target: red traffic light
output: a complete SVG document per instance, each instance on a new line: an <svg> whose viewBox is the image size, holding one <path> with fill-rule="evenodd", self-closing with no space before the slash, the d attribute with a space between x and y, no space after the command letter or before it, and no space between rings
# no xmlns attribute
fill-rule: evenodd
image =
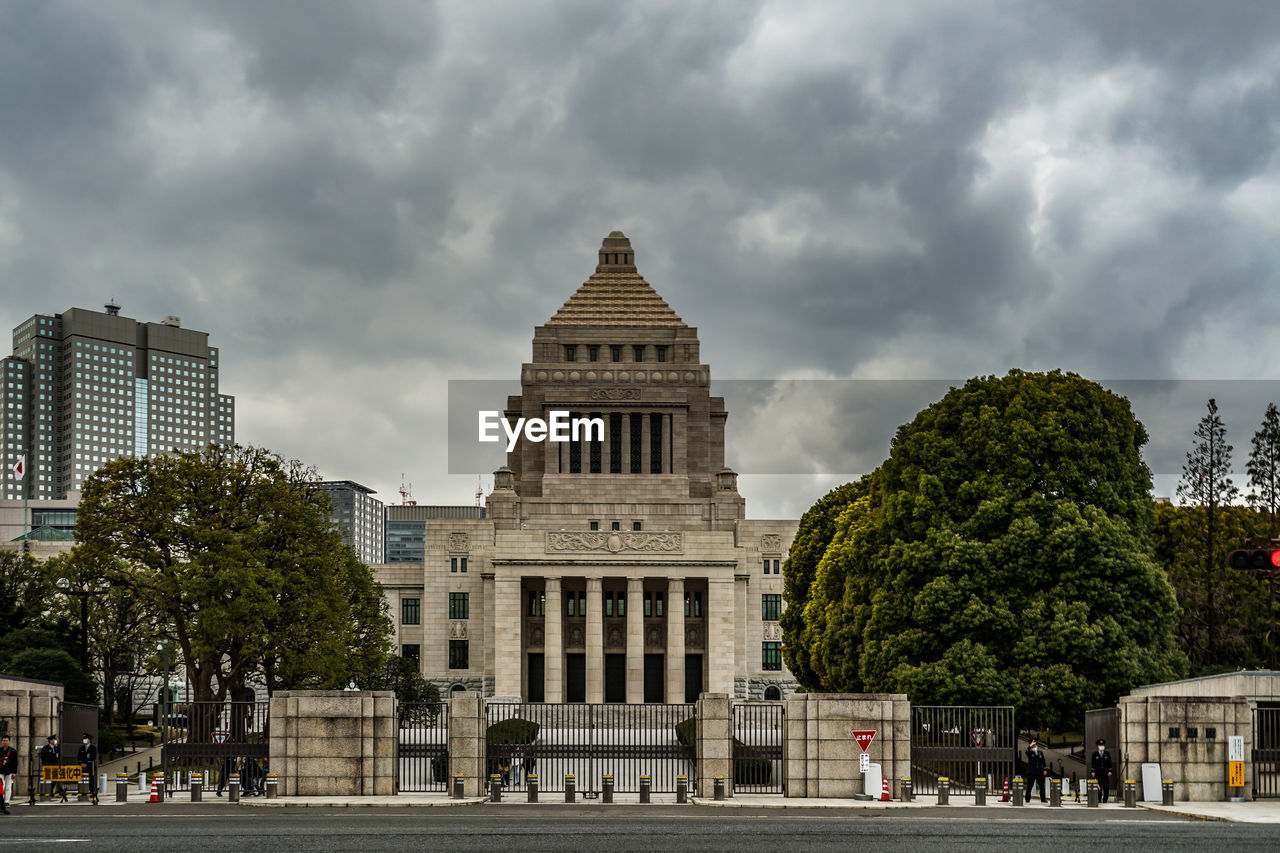
<svg viewBox="0 0 1280 853"><path fill-rule="evenodd" d="M1235 550L1228 555L1228 565L1234 569L1250 569L1262 571L1270 571L1276 568L1280 568L1280 548L1269 549Z"/></svg>

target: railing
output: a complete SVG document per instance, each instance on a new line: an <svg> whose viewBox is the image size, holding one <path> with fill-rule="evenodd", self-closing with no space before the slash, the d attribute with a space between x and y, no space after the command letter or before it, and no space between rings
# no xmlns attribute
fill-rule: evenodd
<svg viewBox="0 0 1280 853"><path fill-rule="evenodd" d="M448 790L448 704L443 702L429 703L399 703L399 755L397 766L399 791L423 792Z"/></svg>
<svg viewBox="0 0 1280 853"><path fill-rule="evenodd" d="M1280 707L1261 707L1254 710L1252 762L1253 766L1253 794L1256 799L1280 798Z"/></svg>
<svg viewBox="0 0 1280 853"><path fill-rule="evenodd" d="M675 792L677 776L686 775L693 791L695 722L694 704L588 704L490 703L486 709L487 774L500 773L511 790L525 790L529 773L537 773L541 791L563 791L565 774L575 775L577 790L589 796L599 791L603 774L613 774L616 793L638 793L640 776L649 775L653 793Z"/></svg>
<svg viewBox="0 0 1280 853"><path fill-rule="evenodd" d="M735 793L783 793L785 789L783 770L783 723L784 709L781 704L752 704L734 705L733 744L733 789Z"/></svg>
<svg viewBox="0 0 1280 853"><path fill-rule="evenodd" d="M1013 706L912 706L911 711L911 757L913 789L917 793L936 793L938 777L949 777L951 793L972 793L978 777L992 777L998 790L1004 779L1014 775L1017 745Z"/></svg>

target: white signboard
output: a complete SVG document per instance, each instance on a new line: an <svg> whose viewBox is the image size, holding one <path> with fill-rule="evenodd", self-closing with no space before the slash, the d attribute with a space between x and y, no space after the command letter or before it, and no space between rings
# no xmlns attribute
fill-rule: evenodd
<svg viewBox="0 0 1280 853"><path fill-rule="evenodd" d="M1244 761L1244 741L1243 736L1234 735L1228 737L1228 761Z"/></svg>
<svg viewBox="0 0 1280 853"><path fill-rule="evenodd" d="M874 799L878 800L882 793L883 773L881 763L871 763L865 772L864 785L864 793L871 796Z"/></svg>
<svg viewBox="0 0 1280 853"><path fill-rule="evenodd" d="M1142 763L1141 768L1142 792L1142 802L1161 803L1163 799L1162 790L1162 781L1159 763Z"/></svg>
<svg viewBox="0 0 1280 853"><path fill-rule="evenodd" d="M867 773L871 767L870 756L865 752L860 754L859 758L860 772Z"/></svg>

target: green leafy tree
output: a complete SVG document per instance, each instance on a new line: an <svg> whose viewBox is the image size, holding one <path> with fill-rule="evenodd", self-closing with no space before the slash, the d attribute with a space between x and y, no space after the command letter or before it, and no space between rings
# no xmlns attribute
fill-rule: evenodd
<svg viewBox="0 0 1280 853"><path fill-rule="evenodd" d="M416 661L396 655L390 655L380 670L365 676L354 683L362 689L394 691L398 702L398 715L401 723L411 722L431 724L439 710L435 705L440 702L439 686L423 678Z"/></svg>
<svg viewBox="0 0 1280 853"><path fill-rule="evenodd" d="M64 696L67 701L97 705L99 698L97 686L92 677L81 669L77 660L65 650L45 647L25 650L15 655L6 663L6 672L12 675L58 682L64 685Z"/></svg>
<svg viewBox="0 0 1280 853"><path fill-rule="evenodd" d="M1171 633L1177 613L1173 590L1150 554L1148 537L1153 512L1150 474L1139 453L1148 436L1123 399L1073 374L1014 371L1004 377L973 378L900 428L864 505L844 513L845 532L821 558L844 583L844 594L826 616L825 639L820 647L810 638L810 659L818 650L827 662L825 687L836 690L905 691L914 702L1015 704L1023 720L1042 727L1076 726L1084 709L1109 703L1135 685L1177 676L1186 668Z"/></svg>
<svg viewBox="0 0 1280 853"><path fill-rule="evenodd" d="M1280 412L1275 403L1267 405L1262 423L1252 438L1252 447L1247 465L1250 486L1249 503L1266 516L1267 522L1265 535L1269 538L1277 538L1280 504Z"/></svg>
<svg viewBox="0 0 1280 853"><path fill-rule="evenodd" d="M1219 415L1216 401L1211 398L1207 404L1207 412L1196 427L1192 449L1188 452L1176 493L1181 501L1204 508L1200 521L1191 540L1199 569L1203 598L1205 661L1217 661L1220 638L1219 581L1227 555L1220 527L1222 508L1230 506L1240 493L1230 476L1233 447L1226 440L1224 423Z"/></svg>
<svg viewBox="0 0 1280 853"><path fill-rule="evenodd" d="M801 518L783 569L784 598L788 605L781 615L780 623L783 633L783 655L787 668L795 675L802 686L815 689L821 687L821 680L810 664L809 644L805 630L804 612L808 606L818 565L837 530L837 520L848 504L866 494L868 480L843 485L831 491L806 511Z"/></svg>
<svg viewBox="0 0 1280 853"><path fill-rule="evenodd" d="M111 581L129 590L141 607L155 615L161 632L172 635L196 700L245 700L247 679L255 673L267 673L269 687L342 687L373 659L380 666L389 647L390 625L381 609L369 603L373 594L381 595L366 566L354 560L330 522L327 498L315 485L315 472L259 448L211 445L201 451L143 459L125 458L108 463L86 482L77 519L78 538L87 559L114 566Z"/></svg>

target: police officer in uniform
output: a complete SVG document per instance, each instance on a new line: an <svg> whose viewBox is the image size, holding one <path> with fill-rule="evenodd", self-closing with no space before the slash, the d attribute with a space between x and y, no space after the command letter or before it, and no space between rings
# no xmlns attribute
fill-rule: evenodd
<svg viewBox="0 0 1280 853"><path fill-rule="evenodd" d="M1112 759L1106 748L1105 739L1099 738L1096 743L1096 748L1090 758L1090 777L1096 779L1099 787L1099 802L1105 804L1108 800L1113 768Z"/></svg>
<svg viewBox="0 0 1280 853"><path fill-rule="evenodd" d="M39 755L41 767L60 766L61 762L60 751L57 738L54 734L48 737L46 745L42 747ZM61 802L68 802L65 788L61 782L53 782L50 794L61 794Z"/></svg>
<svg viewBox="0 0 1280 853"><path fill-rule="evenodd" d="M1038 785L1041 803L1047 802L1046 795L1046 780L1049 773L1044 753L1040 749L1037 742L1034 738L1026 751L1027 763L1026 796L1029 802L1034 788Z"/></svg>
<svg viewBox="0 0 1280 853"><path fill-rule="evenodd" d="M96 779L96 769L98 758L97 748L94 744L92 735L84 733L82 737L82 744L78 750L77 759L81 766L82 773L87 775L89 779L89 792L94 805L98 805L97 787L95 783Z"/></svg>

